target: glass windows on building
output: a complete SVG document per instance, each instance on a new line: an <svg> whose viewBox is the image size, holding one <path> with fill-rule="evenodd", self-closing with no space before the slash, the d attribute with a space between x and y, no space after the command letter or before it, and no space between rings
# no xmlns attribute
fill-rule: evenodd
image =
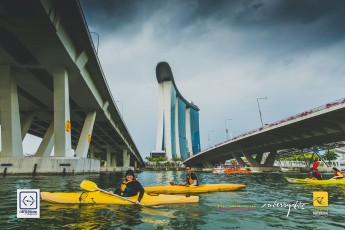
<svg viewBox="0 0 345 230"><path fill-rule="evenodd" d="M192 149L193 155L201 151L200 148L200 141L199 122L199 112L191 108L190 111L190 117L191 133L192 145Z"/></svg>
<svg viewBox="0 0 345 230"><path fill-rule="evenodd" d="M185 160L188 158L187 149L186 127L186 105L184 101L179 98L178 99L178 124L179 140L179 144L181 157L184 161Z"/></svg>
<svg viewBox="0 0 345 230"><path fill-rule="evenodd" d="M170 96L171 106L170 114L171 120L171 138L172 154L172 158L177 158L176 149L176 141L175 136L176 138L175 128L175 124L176 120L175 116L176 110L176 91L174 87L171 87L171 98Z"/></svg>

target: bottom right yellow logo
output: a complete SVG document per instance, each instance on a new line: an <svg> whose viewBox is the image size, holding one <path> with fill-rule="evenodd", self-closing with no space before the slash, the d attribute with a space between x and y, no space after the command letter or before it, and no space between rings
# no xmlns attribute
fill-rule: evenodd
<svg viewBox="0 0 345 230"><path fill-rule="evenodd" d="M313 206L324 206L322 207L328 206L328 192L322 191L314 191L313 194Z"/></svg>

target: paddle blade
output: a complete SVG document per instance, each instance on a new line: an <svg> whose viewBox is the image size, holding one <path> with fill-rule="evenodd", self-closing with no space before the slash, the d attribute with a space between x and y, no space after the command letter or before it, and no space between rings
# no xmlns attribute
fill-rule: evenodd
<svg viewBox="0 0 345 230"><path fill-rule="evenodd" d="M81 188L88 191L98 191L100 190L97 185L97 184L94 183L94 182L87 180L83 180L80 185Z"/></svg>
<svg viewBox="0 0 345 230"><path fill-rule="evenodd" d="M171 187L172 186L175 186L175 183L174 182L170 182Z"/></svg>
<svg viewBox="0 0 345 230"><path fill-rule="evenodd" d="M313 163L313 168L317 169L316 168L320 165L320 162L316 161Z"/></svg>

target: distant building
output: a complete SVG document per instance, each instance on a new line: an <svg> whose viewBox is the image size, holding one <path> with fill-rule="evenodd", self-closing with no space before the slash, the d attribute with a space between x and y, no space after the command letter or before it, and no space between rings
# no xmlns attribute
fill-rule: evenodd
<svg viewBox="0 0 345 230"><path fill-rule="evenodd" d="M157 63L156 71L156 75L159 86L158 124L157 129L156 153L157 152L165 151L167 159L178 158L186 159L190 156L200 152L199 112L199 108L192 102L189 102L181 95L176 86L171 69L168 63L164 62Z"/></svg>
<svg viewBox="0 0 345 230"><path fill-rule="evenodd" d="M150 153L150 157L153 158L166 157L166 152L164 151L153 151Z"/></svg>

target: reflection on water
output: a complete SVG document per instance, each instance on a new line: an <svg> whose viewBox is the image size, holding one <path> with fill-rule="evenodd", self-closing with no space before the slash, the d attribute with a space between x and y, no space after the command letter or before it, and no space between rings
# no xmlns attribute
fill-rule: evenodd
<svg viewBox="0 0 345 230"><path fill-rule="evenodd" d="M102 189L111 190L124 179L124 173L109 173L69 176L50 176L24 177L10 176L2 178L0 192L1 201L0 216L0 226L4 229L109 229L123 228L128 229L254 229L344 229L345 225L343 219L345 199L345 186L298 185L289 184L285 179L283 174L274 173L238 175L215 174L199 171L198 176L201 183L239 183L247 185L246 189L238 192L224 192L200 194L200 201L196 204L187 204L165 205L150 207L109 205L75 204L54 204L43 201L41 203L41 219L16 219L16 189L31 188L38 188L42 191L81 191L80 182L85 179L93 181ZM143 172L136 175L144 186L163 185L168 185L170 181L180 182L184 181L184 172ZM315 209L312 204L313 191L327 191L329 195L329 204L327 208L328 214L323 216L318 216L313 213ZM261 207L265 204L274 204L275 201L281 203L292 204L298 201L307 203L304 209L292 208L287 219L288 207ZM305 174L289 174L289 177L296 177L303 178ZM251 206L250 210L245 208Z"/></svg>

